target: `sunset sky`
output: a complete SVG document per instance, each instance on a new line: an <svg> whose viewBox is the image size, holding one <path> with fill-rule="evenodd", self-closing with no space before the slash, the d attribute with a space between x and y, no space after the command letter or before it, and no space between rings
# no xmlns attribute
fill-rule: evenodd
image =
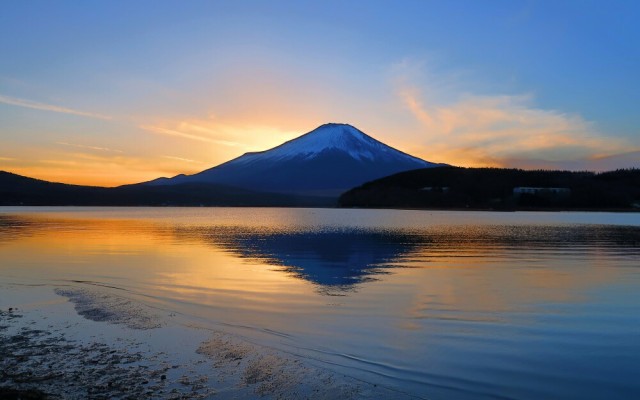
<svg viewBox="0 0 640 400"><path fill-rule="evenodd" d="M265 150L329 122L349 122L380 141L426 160L464 166L492 166L605 170L640 165L640 1L320 1L13 1L0 2L0 169L58 182L111 186L200 171L250 151Z"/></svg>

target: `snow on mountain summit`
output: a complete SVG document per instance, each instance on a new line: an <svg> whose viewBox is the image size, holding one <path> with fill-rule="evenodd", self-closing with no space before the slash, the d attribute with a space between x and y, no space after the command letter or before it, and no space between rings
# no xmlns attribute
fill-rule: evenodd
<svg viewBox="0 0 640 400"><path fill-rule="evenodd" d="M364 161L380 161L401 158L409 158L418 163L429 164L422 160L401 152L380 142L348 124L330 123L321 126L308 133L268 150L260 152L247 153L231 162L244 163L250 163L258 159L281 160L295 158L312 159L327 151L340 151L346 153L355 160Z"/></svg>
<svg viewBox="0 0 640 400"><path fill-rule="evenodd" d="M356 159L366 158L370 159L374 158L374 154L370 151L369 147L385 147L381 143L363 133L353 126L344 124L325 124L310 132L296 139L292 140L272 149L272 154L280 156L286 156L305 155L310 158L327 149L332 149L341 150L349 153L349 155Z"/></svg>

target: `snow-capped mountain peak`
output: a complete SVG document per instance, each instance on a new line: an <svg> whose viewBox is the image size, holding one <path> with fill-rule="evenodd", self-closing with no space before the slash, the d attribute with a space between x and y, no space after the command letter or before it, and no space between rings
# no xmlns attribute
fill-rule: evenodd
<svg viewBox="0 0 640 400"><path fill-rule="evenodd" d="M399 172L414 169L439 166L394 149L380 142L352 126L345 124L330 123L321 126L301 136L266 151L248 153L227 162L193 175L183 175L168 179L163 178L147 183L153 185L170 185L188 183L212 183L257 191L324 196L336 196L345 191L366 182Z"/></svg>
<svg viewBox="0 0 640 400"><path fill-rule="evenodd" d="M358 129L348 124L334 123L327 123L299 137L284 143L267 151L248 153L232 161L234 163L250 163L258 159L283 160L295 158L312 159L324 152L331 151L338 151L343 152L356 160L363 161L389 160L400 157L408 157L419 163L429 164L424 161L401 152L386 145L367 135Z"/></svg>

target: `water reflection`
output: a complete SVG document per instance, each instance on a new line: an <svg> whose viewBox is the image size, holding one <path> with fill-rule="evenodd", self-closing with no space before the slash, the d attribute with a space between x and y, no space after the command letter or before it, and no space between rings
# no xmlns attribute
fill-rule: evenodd
<svg viewBox="0 0 640 400"><path fill-rule="evenodd" d="M37 230L36 224L30 219L23 217L18 217L7 215L0 215L0 244L18 239L23 236L31 234Z"/></svg>
<svg viewBox="0 0 640 400"><path fill-rule="evenodd" d="M414 252L422 245L423 237L403 233L352 229L301 231L275 231L253 230L242 227L217 227L201 228L184 228L175 230L177 237L184 239L199 240L216 247L221 248L237 257L270 265L282 267L283 272L318 285L324 293L352 290L359 284L377 279L380 274L389 273L393 263Z"/></svg>
<svg viewBox="0 0 640 400"><path fill-rule="evenodd" d="M511 261L520 274L529 261L532 266L542 266L547 259L556 264L561 258L566 266L577 260L598 260L600 253L606 252L608 259L619 257L628 260L640 257L640 228L632 226L594 225L445 225L425 226L420 229L361 228L345 226L262 226L190 223L169 224L150 220L129 220L90 218L54 218L46 216L0 215L0 244L28 237L50 235L50 239L39 244L43 247L55 247L63 243L79 243L93 239L91 247L95 247L97 242L110 247L109 254L127 247L131 253L136 247L153 248L159 244L194 243L208 247L214 253L222 251L240 260L275 267L289 276L315 284L319 293L330 294L356 291L359 285L377 280L399 267L439 268L480 267L486 263L508 267ZM553 268L546 268L527 275L540 275L547 285L566 280L567 275ZM93 253L108 252L103 248L91 250ZM586 272L580 278L570 278L578 281L590 275ZM75 236L71 242L69 235ZM60 235L67 235L63 240Z"/></svg>
<svg viewBox="0 0 640 400"><path fill-rule="evenodd" d="M470 225L426 227L422 230L328 229L315 228L308 230L283 230L226 226L176 228L175 234L178 239L200 241L230 253L239 258L282 267L282 271L320 286L322 290L354 290L358 284L377 280L380 274L389 274L397 267L427 266L448 263L453 259L467 259L472 256L480 266L483 259L524 259L533 254L537 261L554 258L561 254L570 259L572 254L581 255L605 251L627 258L640 255L640 228L629 226L534 226Z"/></svg>
<svg viewBox="0 0 640 400"><path fill-rule="evenodd" d="M520 222L506 222L514 213L443 213L439 216L395 211L294 210L212 209L195 216L195 210L138 209L46 214L0 214L0 280L8 276L28 282L47 279L55 284L72 280L89 280L126 290L128 295L192 317L198 321L219 321L230 325L286 334L287 340L275 340L269 344L309 353L311 358L349 367L349 373L359 374L420 397L437 399L516 398L606 398L611 392L622 398L638 398L637 370L640 348L637 344L640 310L637 293L640 286L640 224L635 216L635 226L540 222L540 218L553 219L548 213L525 215Z"/></svg>

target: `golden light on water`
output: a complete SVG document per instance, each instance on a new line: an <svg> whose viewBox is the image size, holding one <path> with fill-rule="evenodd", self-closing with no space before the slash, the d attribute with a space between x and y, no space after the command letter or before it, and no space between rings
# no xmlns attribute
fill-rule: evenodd
<svg viewBox="0 0 640 400"><path fill-rule="evenodd" d="M351 285L330 287L307 278L305 268L316 265L331 271L332 257L322 245L322 235L308 242L309 248L289 250L302 253L280 254L278 248L267 247L275 234L288 241L286 224L294 223L276 210L259 223L262 228L248 228L252 224L233 225L239 221L221 219L218 226L179 224L121 219L44 219L29 217L20 222L23 228L3 234L0 251L6 264L29 265L25 272L41 278L47 276L66 276L70 279L93 279L97 276L114 277L126 288L141 285L154 296L167 297L186 302L258 311L278 312L285 303L289 309L326 304L321 294L327 291L339 294L341 290L358 291L359 299L386 298L384 307L418 318L453 313L486 313L516 311L524 304L579 301L585 290L614 282L619 278L615 269L599 268L600 257L592 251L587 266L582 259L551 269L539 269L530 261L539 250L519 249L518 268L512 268L508 258L512 251L502 243L483 240L486 231L470 229L447 231L434 243L430 237L439 230L425 232L426 242L405 243L401 252L390 252L382 265L370 265L390 274L379 276L386 284L378 284L376 274L356 278ZM353 260L364 259L373 248L353 247ZM343 241L358 240L354 245L368 239L365 233L345 233ZM398 295L395 287L412 287L408 295ZM577 275L569 273L579 268L584 271ZM454 244L448 240L458 237Z"/></svg>

